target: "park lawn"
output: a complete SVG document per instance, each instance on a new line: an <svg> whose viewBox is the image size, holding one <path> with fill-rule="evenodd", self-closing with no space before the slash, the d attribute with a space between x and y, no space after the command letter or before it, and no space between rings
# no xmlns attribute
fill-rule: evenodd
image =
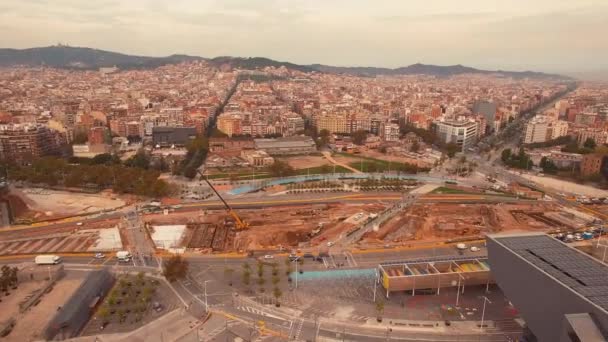
<svg viewBox="0 0 608 342"><path fill-rule="evenodd" d="M349 158L353 160L352 162L348 163L348 165L354 168L363 172L368 172L370 165L375 165L371 167L376 169L372 172L380 172L389 171L389 166L391 171L405 170L409 170L415 167L415 165L406 163L389 161L368 157L339 152L340 153L335 153L340 156Z"/></svg>

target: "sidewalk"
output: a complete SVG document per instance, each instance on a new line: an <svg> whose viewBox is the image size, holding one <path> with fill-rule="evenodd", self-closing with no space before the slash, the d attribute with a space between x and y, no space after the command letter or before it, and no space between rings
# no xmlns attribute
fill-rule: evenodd
<svg viewBox="0 0 608 342"><path fill-rule="evenodd" d="M158 342L175 341L197 329L204 322L194 318L190 315L181 309L177 309L134 331L126 333L114 334L107 334L95 336L88 336L80 337L69 340L75 342Z"/></svg>

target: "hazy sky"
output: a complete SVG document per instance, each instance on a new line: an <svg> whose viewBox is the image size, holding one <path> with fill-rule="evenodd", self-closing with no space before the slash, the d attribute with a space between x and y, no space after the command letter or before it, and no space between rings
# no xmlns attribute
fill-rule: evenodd
<svg viewBox="0 0 608 342"><path fill-rule="evenodd" d="M608 0L296 0L37 0L1 0L0 5L0 47L22 48L52 45L60 42L75 46L85 46L133 54L159 56L180 53L210 57L223 55L242 56L262 56L302 64L319 63L337 65L398 67L418 62L433 64L461 64L483 68L530 69L545 71L587 71L608 69Z"/></svg>

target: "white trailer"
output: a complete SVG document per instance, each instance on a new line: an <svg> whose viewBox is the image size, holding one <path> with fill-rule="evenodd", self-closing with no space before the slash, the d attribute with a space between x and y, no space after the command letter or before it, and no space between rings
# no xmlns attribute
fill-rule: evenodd
<svg viewBox="0 0 608 342"><path fill-rule="evenodd" d="M34 262L38 265L53 265L58 264L62 262L62 258L60 256L54 255L38 255L37 257L36 255Z"/></svg>

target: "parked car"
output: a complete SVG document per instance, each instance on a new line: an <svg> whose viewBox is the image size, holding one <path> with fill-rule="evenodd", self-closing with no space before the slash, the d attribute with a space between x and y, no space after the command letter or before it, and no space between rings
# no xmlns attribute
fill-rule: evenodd
<svg viewBox="0 0 608 342"><path fill-rule="evenodd" d="M480 250L480 248L475 246L472 246L470 249L471 252L479 252Z"/></svg>
<svg viewBox="0 0 608 342"><path fill-rule="evenodd" d="M274 259L274 256L272 255L266 255L265 254L264 259Z"/></svg>

